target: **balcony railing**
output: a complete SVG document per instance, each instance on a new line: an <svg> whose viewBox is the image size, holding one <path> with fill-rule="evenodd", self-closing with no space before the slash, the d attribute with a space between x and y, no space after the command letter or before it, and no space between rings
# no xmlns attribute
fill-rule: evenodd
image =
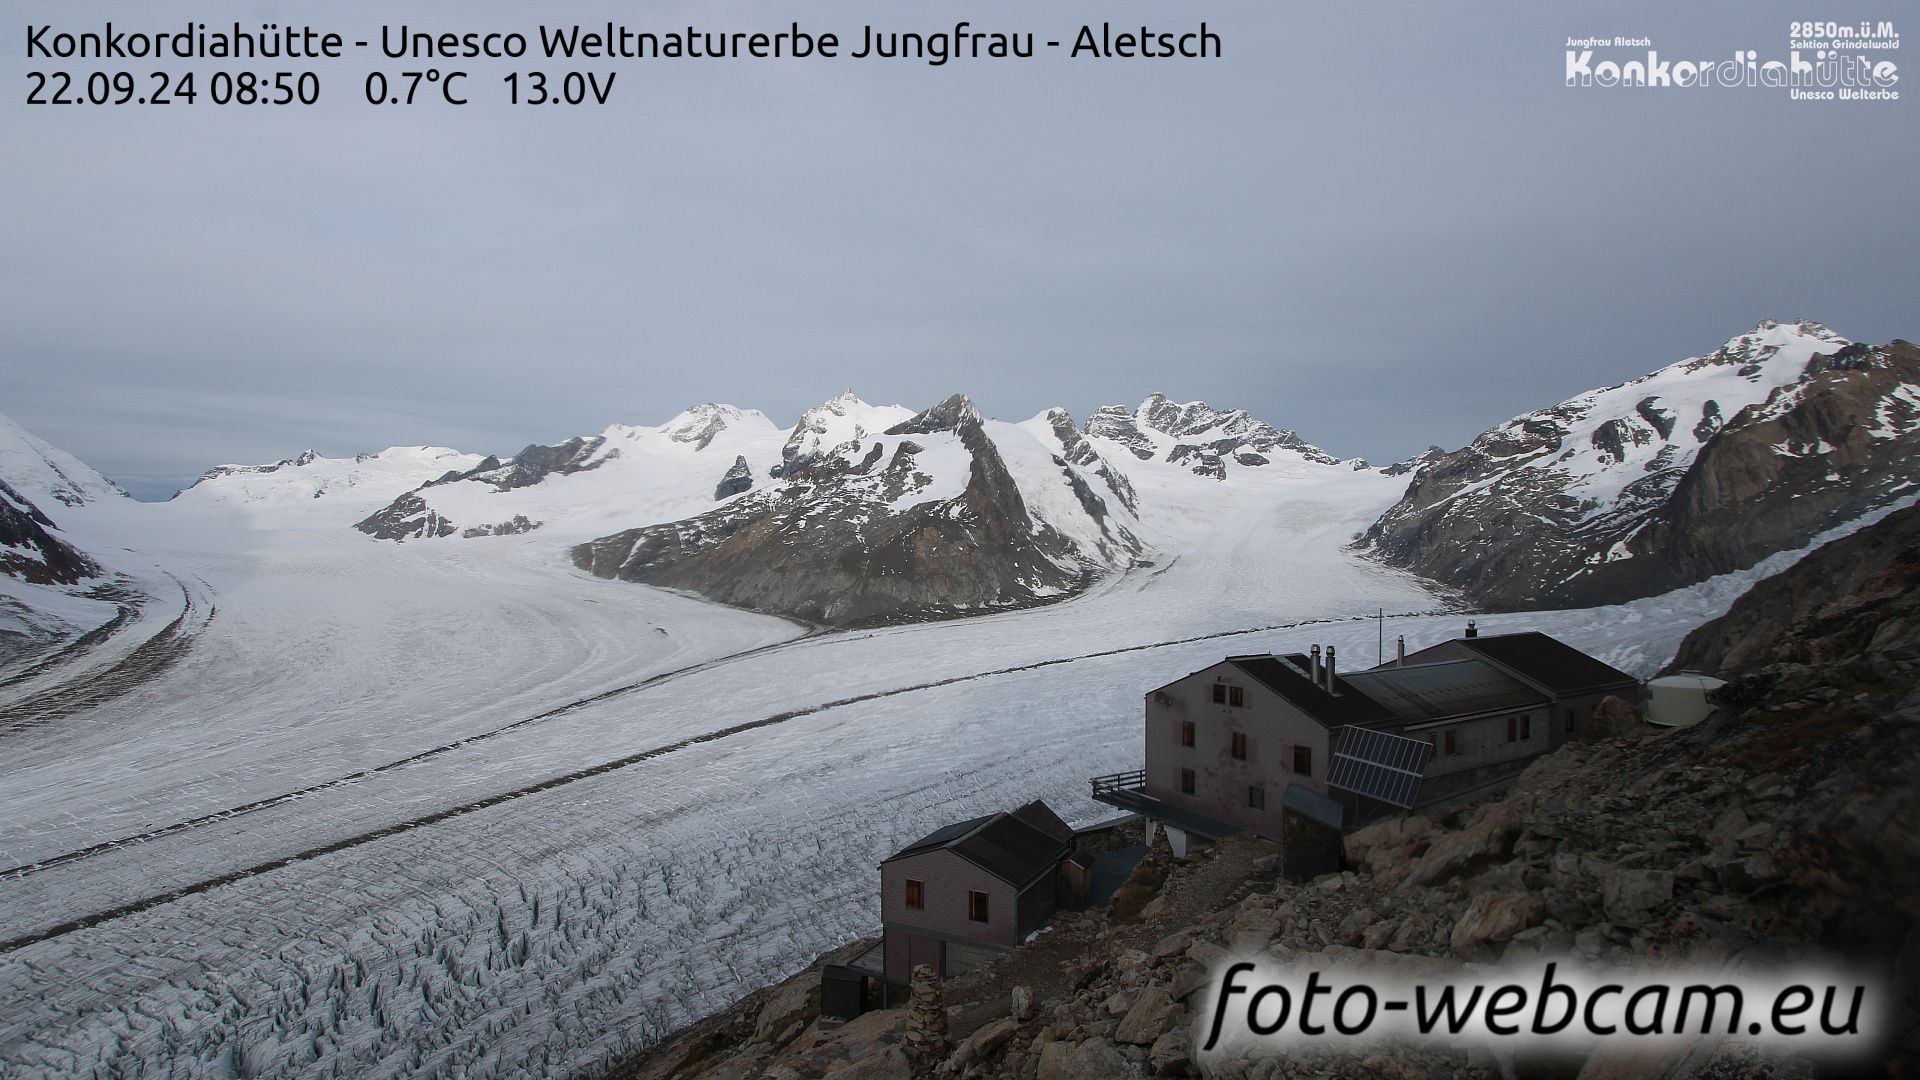
<svg viewBox="0 0 1920 1080"><path fill-rule="evenodd" d="M1121 792L1137 792L1144 788L1146 780L1144 768L1134 770L1094 777L1090 781L1093 797L1097 800L1104 795L1111 795Z"/></svg>

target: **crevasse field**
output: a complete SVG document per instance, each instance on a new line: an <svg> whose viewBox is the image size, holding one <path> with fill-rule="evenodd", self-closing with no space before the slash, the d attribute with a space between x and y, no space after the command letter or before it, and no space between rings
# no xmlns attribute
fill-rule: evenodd
<svg viewBox="0 0 1920 1080"><path fill-rule="evenodd" d="M1108 815L1087 797L1087 777L1139 764L1141 695L1224 654L1336 645L1346 668L1373 664L1379 635L1418 646L1458 632L1465 617L1412 579L1352 557L1344 545L1405 488L1378 473L1287 461L1214 481L1162 462L1127 462L1153 564L1111 574L1083 596L1055 606L945 623L812 635L793 623L573 571L562 532L408 544L379 543L346 527L419 480L412 473L332 497L104 504L67 513L61 524L159 597L92 650L0 684L0 1073L9 1076L504 1076L588 1071L878 928L877 862L898 845L955 819L1041 797L1079 825ZM1690 628L1722 611L1753 579L1792 560L1785 555L1754 571L1620 608L1479 618L1484 630L1544 629L1639 674L1655 669ZM74 601L60 615L76 627L107 621L113 605Z"/></svg>

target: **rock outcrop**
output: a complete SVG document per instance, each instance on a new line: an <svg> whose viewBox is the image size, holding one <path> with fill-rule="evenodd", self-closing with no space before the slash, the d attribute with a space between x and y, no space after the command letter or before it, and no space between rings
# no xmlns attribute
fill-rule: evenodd
<svg viewBox="0 0 1920 1080"><path fill-rule="evenodd" d="M458 528L453 522L443 517L417 493L408 493L395 498L390 504L354 525L360 531L376 539L398 541L449 536L457 532Z"/></svg>
<svg viewBox="0 0 1920 1080"><path fill-rule="evenodd" d="M0 480L0 573L35 584L73 584L100 574L100 568L89 556L54 534L60 531L54 521L28 498L8 483Z"/></svg>
<svg viewBox="0 0 1920 1080"><path fill-rule="evenodd" d="M1920 505L1893 512L1876 525L1830 543L1805 556L1792 570L1757 583L1721 618L1692 632L1681 644L1667 671L1694 670L1710 673L1755 671L1775 665L1825 666L1845 682L1876 674L1897 674L1893 667L1920 659L1920 654L1904 653L1888 643L1913 639L1920 624Z"/></svg>
<svg viewBox="0 0 1920 1080"><path fill-rule="evenodd" d="M735 461L715 487L714 501L723 501L731 496L743 493L752 489L754 482L752 470L744 455L736 455Z"/></svg>

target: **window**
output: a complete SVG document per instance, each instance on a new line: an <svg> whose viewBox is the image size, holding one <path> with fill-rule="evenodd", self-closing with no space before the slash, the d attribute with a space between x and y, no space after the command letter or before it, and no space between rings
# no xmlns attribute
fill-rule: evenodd
<svg viewBox="0 0 1920 1080"><path fill-rule="evenodd" d="M1180 782L1181 794L1192 795L1196 792L1196 776L1192 769L1182 768L1180 772Z"/></svg>
<svg viewBox="0 0 1920 1080"><path fill-rule="evenodd" d="M1180 724L1179 737L1180 745L1184 747L1195 747L1195 726L1193 722L1183 722Z"/></svg>
<svg viewBox="0 0 1920 1080"><path fill-rule="evenodd" d="M1444 732L1444 752L1448 755L1453 755L1458 752L1456 730L1450 729Z"/></svg>
<svg viewBox="0 0 1920 1080"><path fill-rule="evenodd" d="M1510 742L1516 741L1518 734L1518 718L1510 715L1507 719L1507 741Z"/></svg>
<svg viewBox="0 0 1920 1080"><path fill-rule="evenodd" d="M1565 712L1565 724L1564 729L1567 734L1573 734L1576 730L1576 714L1574 710L1570 709Z"/></svg>
<svg viewBox="0 0 1920 1080"><path fill-rule="evenodd" d="M1312 776L1311 747L1301 745L1294 747L1293 758L1293 772L1303 776Z"/></svg>
<svg viewBox="0 0 1920 1080"><path fill-rule="evenodd" d="M1251 785L1248 789L1248 807L1257 810L1265 810L1265 793L1263 785Z"/></svg>
<svg viewBox="0 0 1920 1080"><path fill-rule="evenodd" d="M1247 740L1245 734L1236 732L1231 734L1231 757L1235 760L1246 760L1248 756L1247 751Z"/></svg>
<svg viewBox="0 0 1920 1080"><path fill-rule="evenodd" d="M988 894L979 891L969 890L968 897L968 917L970 921L985 923L989 921L989 905Z"/></svg>
<svg viewBox="0 0 1920 1080"><path fill-rule="evenodd" d="M1212 701L1216 704L1225 704L1227 700L1227 687L1223 684L1217 683L1212 686Z"/></svg>
<svg viewBox="0 0 1920 1080"><path fill-rule="evenodd" d="M1525 741L1530 739L1531 731L1531 718L1529 713L1521 716L1519 720L1519 740Z"/></svg>
<svg viewBox="0 0 1920 1080"><path fill-rule="evenodd" d="M1244 688L1239 686L1230 686L1228 689L1228 704L1232 707L1244 707L1245 701Z"/></svg>
<svg viewBox="0 0 1920 1080"><path fill-rule="evenodd" d="M924 885L923 881L910 879L905 882L905 906L912 910L924 910Z"/></svg>

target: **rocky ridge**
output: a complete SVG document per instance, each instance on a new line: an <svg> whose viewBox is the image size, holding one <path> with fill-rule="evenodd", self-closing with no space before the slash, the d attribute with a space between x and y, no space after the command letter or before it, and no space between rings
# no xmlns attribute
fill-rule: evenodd
<svg viewBox="0 0 1920 1080"><path fill-rule="evenodd" d="M1876 347L1853 343L1817 323L1768 321L1708 354L1510 421L1415 470L1405 495L1364 534L1360 550L1461 591L1473 602L1495 609L1591 606L1651 595L1746 567L1896 499L1920 478L1920 349L1902 340Z"/></svg>
<svg viewBox="0 0 1920 1080"><path fill-rule="evenodd" d="M1224 480L1230 466L1255 468L1268 464L1276 454L1287 453L1317 464L1341 464L1340 460L1301 439L1294 431L1277 429L1241 410L1217 410L1203 402L1174 403L1163 394L1153 393L1136 408L1114 405L1099 408L1088 420L1085 434L1118 444L1141 461L1159 460L1182 466L1201 476Z"/></svg>
<svg viewBox="0 0 1920 1080"><path fill-rule="evenodd" d="M54 534L60 531L55 522L34 503L11 485L0 479L0 573L34 584L73 584L100 574L99 566L84 553Z"/></svg>

